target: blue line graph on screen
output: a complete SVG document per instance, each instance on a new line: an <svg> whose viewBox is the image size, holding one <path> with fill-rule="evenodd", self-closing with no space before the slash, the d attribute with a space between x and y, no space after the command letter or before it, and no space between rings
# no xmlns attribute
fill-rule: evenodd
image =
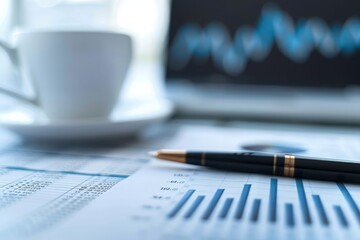
<svg viewBox="0 0 360 240"><path fill-rule="evenodd" d="M242 26L237 29L232 38L227 28L221 22L213 22L202 28L198 25L194 23L190 23L183 26L176 35L170 46L169 53L169 65L171 69L176 70L185 69L189 62L193 59L200 64L206 63L210 57L216 67L228 74L233 75L239 75L245 70L248 60L257 61L263 61L269 54L275 43L279 50L288 58L297 63L305 62L315 49L322 55L327 58L333 58L340 54L349 55L356 53L360 47L360 19L357 17L351 17L342 25L333 25L329 26L325 21L319 18L312 18L304 20L300 20L295 23L289 15L273 5L264 5L261 15L255 27Z"/></svg>

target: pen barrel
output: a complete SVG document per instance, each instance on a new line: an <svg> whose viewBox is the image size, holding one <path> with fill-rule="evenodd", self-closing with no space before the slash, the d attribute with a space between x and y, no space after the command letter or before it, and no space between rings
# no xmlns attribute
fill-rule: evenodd
<svg viewBox="0 0 360 240"><path fill-rule="evenodd" d="M336 160L320 158L313 158L309 157L295 156L295 164L296 168L305 169L323 170L327 171L342 172L353 173L360 174L360 165L359 163L349 162L342 160Z"/></svg>
<svg viewBox="0 0 360 240"><path fill-rule="evenodd" d="M186 152L186 162L190 164L201 165L206 165L203 163L208 163L213 161L218 162L218 161L231 163L238 164L244 163L251 164L257 164L272 165L274 162L274 155L264 153L250 152L219 153L213 152Z"/></svg>
<svg viewBox="0 0 360 240"><path fill-rule="evenodd" d="M200 165L226 170L260 174L272 175L285 177L313 179L318 180L347 182L356 183L360 183L360 165L356 163L352 163L340 161L339 162L327 159L312 158L289 155L281 155L253 152L231 153L218 153L196 152L188 152L186 156L186 162L191 164Z"/></svg>
<svg viewBox="0 0 360 240"><path fill-rule="evenodd" d="M251 164L272 166L277 172L281 168L289 168L291 173L297 169L308 169L322 171L339 172L360 174L360 163L348 162L339 159L339 161L321 158L313 158L301 156L296 156L288 154L273 154L253 152L225 153L201 152L187 152L186 157L187 163L206 166L213 162L218 162L236 164Z"/></svg>
<svg viewBox="0 0 360 240"><path fill-rule="evenodd" d="M249 173L270 175L283 177L300 178L319 180L326 181L344 182L355 183L360 183L360 175L355 173L339 172L322 170L308 169L298 168L294 169L294 173L291 175L289 174L287 169L283 167L279 167L275 173L273 167L268 165L252 164L238 164L226 163L219 161L212 161L207 164L208 167L224 170L231 171L235 171Z"/></svg>

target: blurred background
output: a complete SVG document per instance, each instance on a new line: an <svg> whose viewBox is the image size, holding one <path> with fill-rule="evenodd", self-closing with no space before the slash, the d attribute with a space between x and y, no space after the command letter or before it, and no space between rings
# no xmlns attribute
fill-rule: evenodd
<svg viewBox="0 0 360 240"><path fill-rule="evenodd" d="M104 29L115 29L131 34L135 44L135 56L122 97L130 99L137 95L145 99L169 97L177 104L178 115L294 121L328 122L360 124L360 53L360 3L354 0L337 1L270 1L230 0L218 1L192 0L2 0L0 10L0 38L12 43L17 31L28 29L62 29L66 28L85 29L91 28ZM12 69L6 56L0 50L0 84L5 84L26 89L26 84L21 84L16 72Z"/></svg>

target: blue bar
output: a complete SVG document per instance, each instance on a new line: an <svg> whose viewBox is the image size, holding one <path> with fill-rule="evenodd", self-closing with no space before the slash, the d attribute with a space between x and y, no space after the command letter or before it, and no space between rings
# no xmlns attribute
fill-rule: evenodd
<svg viewBox="0 0 360 240"><path fill-rule="evenodd" d="M343 183L337 183L338 186L343 195L350 206L350 207L354 213L356 218L360 224L360 210L356 203L347 189Z"/></svg>
<svg viewBox="0 0 360 240"><path fill-rule="evenodd" d="M178 203L174 208L168 215L168 218L172 218L176 216L176 215L186 203L195 191L196 190L190 189L192 190L188 190Z"/></svg>
<svg viewBox="0 0 360 240"><path fill-rule="evenodd" d="M329 225L329 221L327 216L323 205L321 199L319 195L314 195L312 196L317 210L320 218L321 223L324 225Z"/></svg>
<svg viewBox="0 0 360 240"><path fill-rule="evenodd" d="M299 200L303 217L306 224L311 224L312 220L311 219L310 213L307 201L306 196L304 189L303 183L301 179L296 179L296 183Z"/></svg>
<svg viewBox="0 0 360 240"><path fill-rule="evenodd" d="M224 191L224 189L218 189L215 193L209 205L205 211L204 215L202 216L202 220L208 220L211 216L217 204L220 199L220 198Z"/></svg>
<svg viewBox="0 0 360 240"><path fill-rule="evenodd" d="M227 198L224 203L223 207L219 215L219 218L224 219L226 218L232 204L233 200L233 198Z"/></svg>
<svg viewBox="0 0 360 240"><path fill-rule="evenodd" d="M238 205L236 211L235 215L235 219L241 219L243 215L247 199L250 191L251 185L249 184L245 184L240 197Z"/></svg>
<svg viewBox="0 0 360 240"><path fill-rule="evenodd" d="M269 221L272 222L276 222L276 216L277 198L277 179L271 178L270 187L269 204Z"/></svg>
<svg viewBox="0 0 360 240"><path fill-rule="evenodd" d="M348 225L349 225L344 213L341 208L340 206L336 205L335 204L334 209L340 223L343 227L348 227Z"/></svg>
<svg viewBox="0 0 360 240"><path fill-rule="evenodd" d="M294 227L295 223L294 213L293 206L291 203L286 203L285 206L285 212L286 216L285 214L286 222L287 226L292 227Z"/></svg>
<svg viewBox="0 0 360 240"><path fill-rule="evenodd" d="M195 200L194 202L186 213L185 212L184 218L188 219L192 217L192 216L195 212L202 202L204 200L205 196L198 196Z"/></svg>
<svg viewBox="0 0 360 240"><path fill-rule="evenodd" d="M254 199L253 205L252 208L250 217L250 221L255 222L259 219L258 218L260 210L261 200L259 199Z"/></svg>

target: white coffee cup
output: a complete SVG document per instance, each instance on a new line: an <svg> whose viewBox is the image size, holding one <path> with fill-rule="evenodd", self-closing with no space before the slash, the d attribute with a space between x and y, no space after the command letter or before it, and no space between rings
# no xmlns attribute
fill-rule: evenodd
<svg viewBox="0 0 360 240"><path fill-rule="evenodd" d="M130 37L122 33L107 31L72 31L31 31L19 33L17 37L17 43L15 47L11 47L0 41L0 47L4 49L14 64L20 71L23 77L30 81L35 91L35 98L30 98L21 93L4 88L0 88L0 92L28 103L34 104L41 108L52 121L68 121L108 117L117 103L120 91L131 60L132 50L132 45Z"/></svg>

